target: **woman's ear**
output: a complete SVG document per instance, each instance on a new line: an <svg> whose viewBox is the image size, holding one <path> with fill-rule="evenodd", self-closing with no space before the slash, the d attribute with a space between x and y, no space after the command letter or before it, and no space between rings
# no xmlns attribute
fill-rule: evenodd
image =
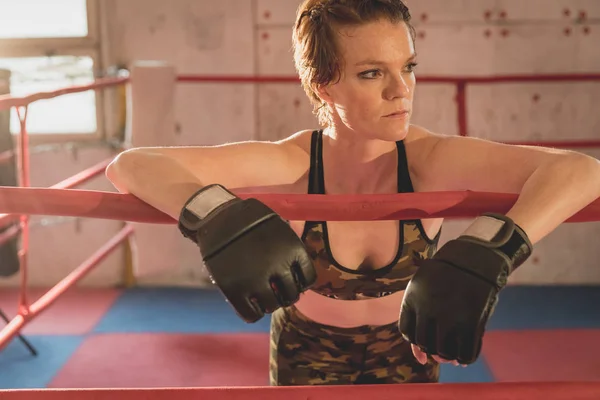
<svg viewBox="0 0 600 400"><path fill-rule="evenodd" d="M323 102L328 103L328 104L332 102L332 99L328 90L329 86L327 85L322 85L316 84L313 88L313 89L317 95Z"/></svg>

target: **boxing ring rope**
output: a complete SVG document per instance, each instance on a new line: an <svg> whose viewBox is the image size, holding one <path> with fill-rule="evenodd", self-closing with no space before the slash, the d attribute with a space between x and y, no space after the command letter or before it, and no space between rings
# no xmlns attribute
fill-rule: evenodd
<svg viewBox="0 0 600 400"><path fill-rule="evenodd" d="M98 79L95 83L34 94L24 97L0 96L0 110L15 107L21 123L21 129L17 151L0 153L0 162L7 162L17 157L19 187L0 187L0 226L21 221L1 236L0 241L19 233L23 235L21 255L21 290L18 315L0 332L0 350L23 329L26 324L50 306L61 295L85 276L123 242L131 239L134 232L131 222L158 224L175 224L174 220L131 195L109 192L76 189L76 187L103 173L111 160L105 160L48 188L29 187L29 151L26 125L28 105L35 101L50 99L62 95L128 84L135 84L135 79L123 77L119 78ZM191 398L245 399L250 398L273 399L285 396L291 399L310 398L315 399L356 397L362 389L365 396L376 396L380 399L404 398L409 400L435 397L439 399L471 398L500 399L526 399L543 396L547 399L562 398L567 394L570 399L598 398L600 383L571 383L516 384L378 385L373 387L247 388L226 388L127 390L0 390L0 397L9 400L20 400L34 394L41 399L81 399L128 398L161 399L174 396L176 390L178 399ZM470 192L472 191L392 194L388 195L311 195L253 194L287 219L344 221L434 218L459 218L475 216L485 211L506 212L517 199L516 194ZM117 234L33 304L28 305L26 297L29 215L54 215L119 220L128 222ZM465 77L419 77L419 83L454 83L457 88L459 134L466 136L466 87L470 84L517 82L600 81L600 75L549 75L545 76ZM297 77L273 76L203 76L181 75L174 78L178 83L300 83ZM600 198L570 218L567 222L600 221ZM533 144L554 147L600 147L600 140L539 142ZM251 195L237 193L244 199ZM493 388L483 396L481 391Z"/></svg>
<svg viewBox="0 0 600 400"><path fill-rule="evenodd" d="M75 187L103 173L108 165L113 159L107 159L83 171L52 186L53 189L67 189ZM0 226L6 225L9 222L13 221L18 217L15 217L24 213L17 213L12 212L0 214ZM4 239L8 232L7 230L4 234L0 236L0 245L5 241L10 239L20 231L14 232L11 236Z"/></svg>
<svg viewBox="0 0 600 400"><path fill-rule="evenodd" d="M241 198L255 198L265 203L286 220L342 221L406 220L435 218L454 219L477 216L484 212L506 213L517 200L517 194L465 191L451 192L424 192L391 194L347 195L271 194L248 194L241 192L235 192ZM156 224L175 224L176 220L143 202L133 195L101 191L36 188L0 187L0 209L5 210L12 214L47 215L104 219ZM600 221L600 199L599 198L565 221L569 223ZM43 203L38 200L44 198Z"/></svg>
<svg viewBox="0 0 600 400"><path fill-rule="evenodd" d="M124 84L128 82L128 77L122 77L120 78L105 78L97 79L94 83L82 85L78 85L47 92L39 92L21 97L16 97L9 95L4 95L0 96L0 110L6 109L12 107L25 107L34 102L41 100L47 100L63 95L83 92L91 90L95 90Z"/></svg>
<svg viewBox="0 0 600 400"><path fill-rule="evenodd" d="M420 384L341 386L255 387L229 387L126 389L76 389L65 390L55 389L33 390L16 390L0 391L2 400L29 400L33 398L40 400L208 400L344 400L353 399L402 400L536 400L597 400L600 392L600 383L572 382L533 383L482 383L460 384Z"/></svg>

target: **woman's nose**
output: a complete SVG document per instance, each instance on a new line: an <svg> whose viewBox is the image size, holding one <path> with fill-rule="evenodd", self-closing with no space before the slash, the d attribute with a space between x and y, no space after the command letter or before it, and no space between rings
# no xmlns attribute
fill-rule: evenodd
<svg viewBox="0 0 600 400"><path fill-rule="evenodd" d="M389 99L400 98L404 98L410 96L411 88L408 81L406 77L402 75L397 75L399 76L394 77L390 80L386 89L385 97Z"/></svg>

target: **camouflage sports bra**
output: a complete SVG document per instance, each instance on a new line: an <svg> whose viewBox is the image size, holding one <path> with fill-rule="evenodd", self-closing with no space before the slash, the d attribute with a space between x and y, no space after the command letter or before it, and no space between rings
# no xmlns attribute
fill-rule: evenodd
<svg viewBox="0 0 600 400"><path fill-rule="evenodd" d="M328 297L345 300L357 300L361 299L383 297L396 292L404 290L418 267L417 264L419 260L431 257L436 250L439 239L440 233L431 241L426 234L420 220L408 220L399 222L400 230L400 245L395 258L389 265L377 269L361 270L354 270L343 267L333 258L329 243L327 225L326 221L309 221L305 223L302 239L313 261L317 274L317 280L310 290ZM312 135L311 150L311 159L308 194L325 194L322 148L322 131L314 131ZM403 141L397 141L398 163L398 192L414 192L409 174L405 149Z"/></svg>

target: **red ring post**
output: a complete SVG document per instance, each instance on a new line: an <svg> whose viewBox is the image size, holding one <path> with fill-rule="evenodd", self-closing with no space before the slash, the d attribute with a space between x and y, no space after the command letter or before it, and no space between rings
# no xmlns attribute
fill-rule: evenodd
<svg viewBox="0 0 600 400"><path fill-rule="evenodd" d="M47 308L63 293L69 288L73 286L86 275L105 258L121 243L132 234L133 228L129 223L110 241L87 260L30 306L27 300L29 235L29 213L9 213L0 215L0 225L20 219L20 226L9 229L0 236L0 242L6 241L21 232L21 249L19 253L20 267L20 289L17 316L11 320L7 326L0 330L0 351L13 339L28 322ZM97 80L92 84L60 89L55 91L37 93L24 97L0 96L0 109L15 107L20 121L20 131L16 155L17 159L17 172L19 185L22 189L30 187L30 156L28 142L29 137L26 129L28 105L35 101L52 98L63 95L108 87L128 82L127 78ZM53 186L54 189L65 189L77 186L103 173L112 159L107 159ZM16 154L10 151L6 151L0 155L0 162L6 162Z"/></svg>

